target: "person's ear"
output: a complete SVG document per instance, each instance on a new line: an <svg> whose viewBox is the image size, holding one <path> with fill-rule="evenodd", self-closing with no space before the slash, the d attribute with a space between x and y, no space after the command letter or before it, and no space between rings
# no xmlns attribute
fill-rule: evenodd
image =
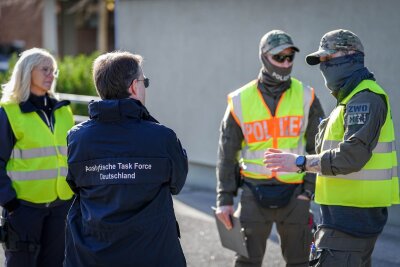
<svg viewBox="0 0 400 267"><path fill-rule="evenodd" d="M130 96L135 96L136 98L137 94L137 84L138 82L136 78L131 84L131 86L129 88L129 93L132 95Z"/></svg>

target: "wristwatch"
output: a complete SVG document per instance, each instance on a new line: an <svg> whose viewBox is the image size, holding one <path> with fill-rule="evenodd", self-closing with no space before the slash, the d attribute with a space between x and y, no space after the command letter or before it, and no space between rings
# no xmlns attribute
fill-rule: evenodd
<svg viewBox="0 0 400 267"><path fill-rule="evenodd" d="M296 172L298 173L302 173L305 172L306 168L306 157L303 155L301 155L297 157L295 162L297 167L300 169Z"/></svg>
<svg viewBox="0 0 400 267"><path fill-rule="evenodd" d="M307 197L311 200L313 200L314 196L314 193L309 190L305 190L300 194L305 196Z"/></svg>

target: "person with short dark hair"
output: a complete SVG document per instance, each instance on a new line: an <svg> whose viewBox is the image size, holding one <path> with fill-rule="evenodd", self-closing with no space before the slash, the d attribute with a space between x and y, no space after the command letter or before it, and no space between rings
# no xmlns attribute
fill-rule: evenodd
<svg viewBox="0 0 400 267"><path fill-rule="evenodd" d="M335 267L371 266L371 256L377 239L386 224L388 216L387 206L400 203L394 128L389 97L382 87L377 83L373 74L364 65L364 48L358 36L349 30L338 29L326 33L321 39L319 50L307 56L305 61L310 65L319 65L327 87L337 101L337 105L328 118L321 122L316 140L316 150L318 154L305 156L298 153L286 153L280 150L272 149L266 151L264 163L271 171L295 172L299 170L318 174L315 193L315 202L321 205L321 222L315 235L315 245L312 249L310 266Z"/></svg>
<svg viewBox="0 0 400 267"><path fill-rule="evenodd" d="M309 209L315 186L315 174L270 172L263 164L263 154L266 148L274 147L293 152L314 153L314 139L319 122L325 115L312 87L305 86L291 75L295 54L299 51L288 34L280 30L272 30L262 37L259 46L259 56L262 67L257 78L228 95L228 106L220 128L217 169L217 217L230 230L232 226L231 219L233 212L233 199L239 187L243 189L238 209L235 213L245 229L249 258L240 255L236 256L235 266L261 266L266 248L267 239L275 222L279 234L282 254L287 266L308 266L308 258L312 235L311 230Z"/></svg>
<svg viewBox="0 0 400 267"><path fill-rule="evenodd" d="M102 100L89 103L90 119L74 127L68 134L68 164L69 168L67 180L76 195L74 202L67 216L65 267L107 266L170 266L185 267L186 262L179 240L179 228L175 217L171 194L178 194L184 185L188 170L187 156L176 135L172 130L160 124L150 115L145 106L145 92L150 80L145 77L142 68L142 56L118 51L99 56L93 63L93 76L97 91Z"/></svg>
<svg viewBox="0 0 400 267"><path fill-rule="evenodd" d="M72 112L68 101L59 101L55 95L55 88L58 72L56 59L46 50L39 48L32 48L22 52L14 67L10 80L2 86L2 96L0 104L0 204L3 208L2 216L6 222L7 234L4 246L5 252L5 267L61 267L64 259L64 234L65 220L73 194L66 181L67 169L67 145L66 140L67 132L74 124Z"/></svg>

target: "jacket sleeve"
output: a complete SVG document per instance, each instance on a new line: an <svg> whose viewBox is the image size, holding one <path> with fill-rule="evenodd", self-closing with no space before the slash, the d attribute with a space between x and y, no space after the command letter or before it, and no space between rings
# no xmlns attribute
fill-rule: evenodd
<svg viewBox="0 0 400 267"><path fill-rule="evenodd" d="M66 176L66 181L71 189L74 193L75 194L79 195L79 188L76 186L75 179L73 176L71 170L70 172L70 168L68 168L67 177ZM74 126L69 132L68 130L67 141L68 160L68 165L70 164L69 160L72 158L70 154L71 154L72 148L71 141L73 140Z"/></svg>
<svg viewBox="0 0 400 267"><path fill-rule="evenodd" d="M236 122L231 113L229 107L228 107L226 111L220 127L220 135L218 147L218 157L216 173L217 181L217 206L229 205L233 205L233 198L236 193L238 188L238 184L236 180L238 168L238 157L244 137L241 128Z"/></svg>
<svg viewBox="0 0 400 267"><path fill-rule="evenodd" d="M19 202L17 198L16 192L12 186L11 178L7 175L6 167L7 163L10 158L13 148L16 142L16 140L6 113L5 113L4 109L0 108L0 157L0 205L10 212L14 210L19 206Z"/></svg>
<svg viewBox="0 0 400 267"><path fill-rule="evenodd" d="M173 195L175 195L179 193L183 187L186 181L188 170L188 160L187 156L186 151L182 146L180 141L177 137L175 133L171 130L172 134L171 135L171 140L167 144L170 161L172 166L171 171L170 190Z"/></svg>
<svg viewBox="0 0 400 267"><path fill-rule="evenodd" d="M315 154L315 138L318 132L318 126L324 117L325 115L321 105L319 99L315 96L310 108L308 120L308 123L305 134L306 140L306 152L309 154ZM304 177L303 191L308 192L314 193L315 189L315 184L316 174L312 173L306 173Z"/></svg>
<svg viewBox="0 0 400 267"><path fill-rule="evenodd" d="M361 170L366 163L368 162L372 155L372 151L377 144L379 137L380 131L386 119L387 109L385 97L369 91L363 91L357 94L347 103L346 110L344 114L344 141L340 143L337 148L322 152L321 163L321 174L328 175L347 174ZM366 104L370 107L367 113L359 114L349 114L346 112L350 106L354 105L356 106L361 104ZM357 123L349 123L349 116L359 116Z"/></svg>

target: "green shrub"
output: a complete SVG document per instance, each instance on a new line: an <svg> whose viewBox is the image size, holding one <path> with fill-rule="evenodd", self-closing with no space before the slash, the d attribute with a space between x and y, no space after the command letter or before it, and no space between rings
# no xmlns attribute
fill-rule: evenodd
<svg viewBox="0 0 400 267"><path fill-rule="evenodd" d="M58 60L59 76L57 82L56 92L63 93L82 95L90 95L97 96L96 90L93 82L92 75L92 66L94 59L100 54L97 52L95 52L90 55L66 56L60 60ZM87 115L87 104L80 104L72 103L71 106L73 110L74 114Z"/></svg>
<svg viewBox="0 0 400 267"><path fill-rule="evenodd" d="M9 62L9 69L5 72L0 72L0 84L2 85L6 83L7 83L11 76L12 72L13 69L18 58L17 59L17 54L13 54L10 59ZM0 94L1 96L1 92L0 90Z"/></svg>
<svg viewBox="0 0 400 267"><path fill-rule="evenodd" d="M92 79L92 64L94 60L100 53L96 52L90 55L66 56L58 61L58 65L60 73L57 82L57 86L56 91L61 93L65 93L83 95L91 95L96 96L97 94Z"/></svg>

